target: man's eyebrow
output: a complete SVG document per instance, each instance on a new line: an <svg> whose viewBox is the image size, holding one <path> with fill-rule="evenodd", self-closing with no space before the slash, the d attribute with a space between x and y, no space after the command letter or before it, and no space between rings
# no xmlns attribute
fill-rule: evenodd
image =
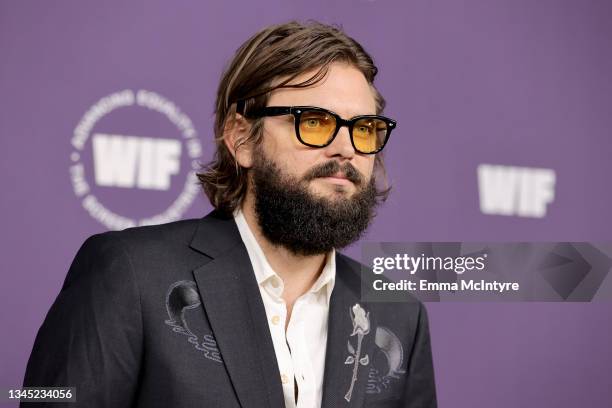
<svg viewBox="0 0 612 408"><path fill-rule="evenodd" d="M366 107L364 108L352 108L347 110L347 115L349 116L345 116L332 109L329 109L339 114L342 118L346 119L349 119L357 116L370 115L377 115L377 110L375 106L374 109L371 109Z"/></svg>
<svg viewBox="0 0 612 408"><path fill-rule="evenodd" d="M368 109L364 110L359 112L360 113L351 112L351 115L346 117L342 115L339 115L344 119L349 119L360 116L369 115L377 115L377 114L376 110L372 111Z"/></svg>

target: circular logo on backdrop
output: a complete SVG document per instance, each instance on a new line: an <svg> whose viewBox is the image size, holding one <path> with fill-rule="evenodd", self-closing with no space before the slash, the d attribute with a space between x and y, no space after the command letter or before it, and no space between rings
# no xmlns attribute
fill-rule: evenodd
<svg viewBox="0 0 612 408"><path fill-rule="evenodd" d="M146 90L133 91L128 89L103 97L86 112L76 127L71 142L73 150L70 156L70 175L74 192L89 215L109 229L117 230L135 226L157 224L178 220L189 207L200 191L195 172L199 165L202 149L191 119L174 103L159 94Z"/></svg>

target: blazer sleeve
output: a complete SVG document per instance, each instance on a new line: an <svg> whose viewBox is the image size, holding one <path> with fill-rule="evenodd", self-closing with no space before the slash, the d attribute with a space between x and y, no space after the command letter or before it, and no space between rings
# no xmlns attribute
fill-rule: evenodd
<svg viewBox="0 0 612 408"><path fill-rule="evenodd" d="M24 387L76 387L76 403L22 403L21 406L42 407L46 406L85 407L130 407L136 395L142 351L142 319L139 293L130 257L116 233L105 233L90 237L79 250L70 268L63 286L37 334L24 379Z"/></svg>
<svg viewBox="0 0 612 408"><path fill-rule="evenodd" d="M405 408L437 408L437 403L434 373L430 338L427 313L423 304L419 302L419 312L413 345L409 358L407 370L405 394L403 400Z"/></svg>

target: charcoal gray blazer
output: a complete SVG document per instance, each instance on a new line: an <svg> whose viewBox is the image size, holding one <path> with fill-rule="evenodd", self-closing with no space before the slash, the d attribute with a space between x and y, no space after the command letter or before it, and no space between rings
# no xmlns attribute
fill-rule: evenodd
<svg viewBox="0 0 612 408"><path fill-rule="evenodd" d="M256 408L284 406L282 386L264 307L248 255L234 220L214 211L204 218L95 235L86 240L75 257L61 290L39 331L26 370L24 386L76 386L76 403L52 403L52 407L199 407ZM330 302L322 407L410 407L428 408L437 406L427 315L424 306L416 300L401 303L365 302L360 298L364 278L372 274L362 272L360 264L343 255L336 253L336 279ZM47 404L37 403L33 407L41 407Z"/></svg>

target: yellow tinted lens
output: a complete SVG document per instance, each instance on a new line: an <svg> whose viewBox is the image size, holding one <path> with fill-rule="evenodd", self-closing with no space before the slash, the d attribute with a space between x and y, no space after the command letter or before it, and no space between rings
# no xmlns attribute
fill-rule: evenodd
<svg viewBox="0 0 612 408"><path fill-rule="evenodd" d="M356 149L362 152L367 153L376 151L381 148L385 141L387 132L387 123L381 120L373 118L364 118L355 122L353 129L353 138Z"/></svg>
<svg viewBox="0 0 612 408"><path fill-rule="evenodd" d="M299 128L300 136L303 142L313 145L317 145L321 146L326 144L334 133L336 126L336 122L334 117L324 112L312 111L306 111L301 114Z"/></svg>

